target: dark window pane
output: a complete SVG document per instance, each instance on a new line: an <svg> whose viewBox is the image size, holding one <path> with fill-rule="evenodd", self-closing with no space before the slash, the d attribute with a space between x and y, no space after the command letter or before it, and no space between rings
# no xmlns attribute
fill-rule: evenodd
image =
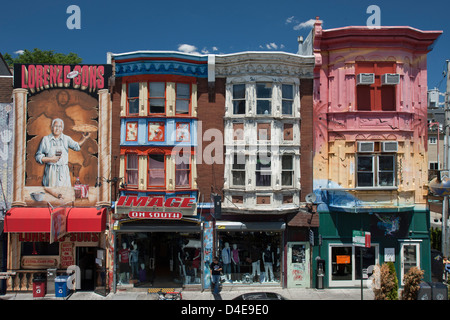
<svg viewBox="0 0 450 320"><path fill-rule="evenodd" d="M293 99L293 86L291 85L287 85L283 84L282 87L282 98L285 99Z"/></svg>
<svg viewBox="0 0 450 320"><path fill-rule="evenodd" d="M268 100L258 100L257 103L257 114L271 114L271 102Z"/></svg>
<svg viewBox="0 0 450 320"><path fill-rule="evenodd" d="M233 102L233 114L245 114L245 100L236 100L234 101Z"/></svg>
<svg viewBox="0 0 450 320"><path fill-rule="evenodd" d="M129 98L134 97L138 97L139 95L139 83L135 82L137 83L129 83L128 86L128 96Z"/></svg>
<svg viewBox="0 0 450 320"><path fill-rule="evenodd" d="M282 101L282 114L287 115L292 115L292 101Z"/></svg>
<svg viewBox="0 0 450 320"><path fill-rule="evenodd" d="M373 186L373 173L358 173L358 180L357 182L359 187L362 187Z"/></svg>
<svg viewBox="0 0 450 320"><path fill-rule="evenodd" d="M245 84L240 84L238 85L233 85L233 99L245 99Z"/></svg>
<svg viewBox="0 0 450 320"><path fill-rule="evenodd" d="M272 94L272 84L270 83L257 83L256 86L257 94L257 98L271 98Z"/></svg>

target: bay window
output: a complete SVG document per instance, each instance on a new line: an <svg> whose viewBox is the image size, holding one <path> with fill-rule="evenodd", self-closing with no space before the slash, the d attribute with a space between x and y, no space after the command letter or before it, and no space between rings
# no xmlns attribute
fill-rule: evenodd
<svg viewBox="0 0 450 320"><path fill-rule="evenodd" d="M138 185L138 155L136 154L127 154L126 157L126 170L125 174L126 174L125 180L127 185L130 187L137 187Z"/></svg>
<svg viewBox="0 0 450 320"><path fill-rule="evenodd" d="M256 170L255 172L256 176L256 186L266 186L270 187L271 185L271 157L270 153L266 154L258 153L257 155Z"/></svg>
<svg viewBox="0 0 450 320"><path fill-rule="evenodd" d="M139 85L138 81L133 83L128 83L127 86L127 111L129 115L132 115L139 114Z"/></svg>
<svg viewBox="0 0 450 320"><path fill-rule="evenodd" d="M293 85L289 85L283 84L282 87L282 114L285 115L292 115L293 97Z"/></svg>
<svg viewBox="0 0 450 320"><path fill-rule="evenodd" d="M148 156L148 187L158 187L165 188L165 154L152 154Z"/></svg>
<svg viewBox="0 0 450 320"><path fill-rule="evenodd" d="M244 186L245 184L245 166L246 168L245 161L245 156L243 155L235 154L233 155L232 174L232 184L235 186Z"/></svg>
<svg viewBox="0 0 450 320"><path fill-rule="evenodd" d="M257 101L256 110L257 115L269 115L273 112L271 112L272 89L272 83L257 83L256 86L256 97Z"/></svg>
<svg viewBox="0 0 450 320"><path fill-rule="evenodd" d="M283 155L281 165L282 163L282 171L281 176L282 186L292 186L293 184L293 175L294 171L293 162L293 156L291 155Z"/></svg>
<svg viewBox="0 0 450 320"><path fill-rule="evenodd" d="M238 85L233 85L233 94L232 98L233 106L233 114L245 114L245 98L246 100L245 91L245 84L236 84Z"/></svg>
<svg viewBox="0 0 450 320"><path fill-rule="evenodd" d="M175 172L175 182L176 188L189 188L190 186L190 170L191 172L190 163L190 154L186 153L187 154L181 153L179 157L176 157Z"/></svg>
<svg viewBox="0 0 450 320"><path fill-rule="evenodd" d="M190 84L182 83L177 83L176 86L176 114L187 115L189 115L190 95L191 94L190 89Z"/></svg>
<svg viewBox="0 0 450 320"><path fill-rule="evenodd" d="M165 114L165 92L166 84L163 82L150 82L148 86L149 94L148 92L149 102L149 114Z"/></svg>

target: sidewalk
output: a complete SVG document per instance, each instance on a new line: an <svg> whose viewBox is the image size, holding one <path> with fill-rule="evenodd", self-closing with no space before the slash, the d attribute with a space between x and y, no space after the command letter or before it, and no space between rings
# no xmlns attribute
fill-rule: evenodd
<svg viewBox="0 0 450 320"><path fill-rule="evenodd" d="M292 289L272 288L230 288L222 288L218 296L214 296L210 290L200 291L182 291L182 300L231 300L243 293L263 291L270 292L274 292L280 294L289 300L361 300L361 292L360 288L338 288L318 290L319 289L306 289L296 288ZM58 298L47 294L44 298L33 298L32 293L9 293L3 296L0 296L0 300L158 300L158 295L145 292L121 291L115 293L110 293L105 297L92 292L85 292L79 291L71 294L65 298ZM364 300L374 300L374 295L371 289L364 288L363 295Z"/></svg>

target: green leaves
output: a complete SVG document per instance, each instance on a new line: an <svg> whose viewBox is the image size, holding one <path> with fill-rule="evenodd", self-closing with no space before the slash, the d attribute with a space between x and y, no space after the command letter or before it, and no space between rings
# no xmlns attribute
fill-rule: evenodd
<svg viewBox="0 0 450 320"><path fill-rule="evenodd" d="M21 63L25 64L29 63L38 64L42 64L46 63L51 64L79 64L82 62L82 58L81 58L75 53L70 52L69 54L55 53L54 50L48 50L44 51L34 47L33 52L25 49L23 53L14 58L8 53L4 53L4 58L6 62L9 66L13 66L14 63Z"/></svg>

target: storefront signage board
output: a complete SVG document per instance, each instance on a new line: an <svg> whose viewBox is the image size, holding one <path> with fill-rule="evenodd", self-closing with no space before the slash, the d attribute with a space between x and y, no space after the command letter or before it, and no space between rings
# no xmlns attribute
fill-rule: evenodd
<svg viewBox="0 0 450 320"><path fill-rule="evenodd" d="M371 236L370 232L361 231L355 230L353 230L352 242L354 246L364 247L369 248L371 247Z"/></svg>
<svg viewBox="0 0 450 320"><path fill-rule="evenodd" d="M131 218L146 219L154 219L175 220L179 220L183 217L182 213L178 212L158 212L138 211L132 211L127 215Z"/></svg>
<svg viewBox="0 0 450 320"><path fill-rule="evenodd" d="M170 197L166 198L161 196L144 196L140 197L134 196L120 196L115 207L115 212L119 214L126 214L132 218L164 219L180 219L184 216L189 216L196 215L197 211L197 207L196 198L192 197Z"/></svg>

